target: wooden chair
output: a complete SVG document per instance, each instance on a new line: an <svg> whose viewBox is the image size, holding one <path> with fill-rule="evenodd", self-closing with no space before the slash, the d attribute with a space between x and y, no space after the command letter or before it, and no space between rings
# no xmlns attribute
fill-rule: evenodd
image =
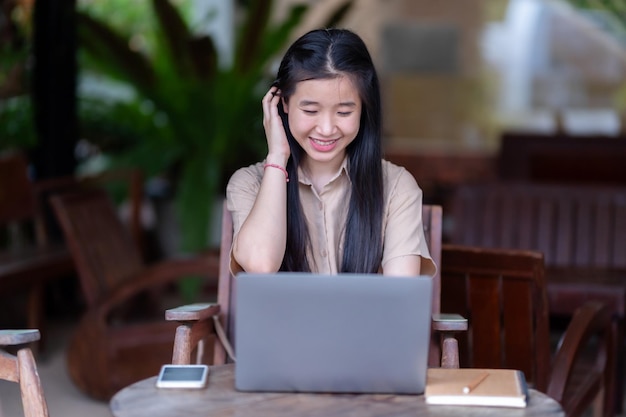
<svg viewBox="0 0 626 417"><path fill-rule="evenodd" d="M20 386L20 391L23 407L24 417L48 417L48 409L46 400L44 396L41 384L33 354L30 348L26 346L21 346L38 340L40 336L38 329L32 329L28 330L0 330L0 379L18 383ZM5 347L10 347L18 349L16 355L6 351Z"/></svg>
<svg viewBox="0 0 626 417"><path fill-rule="evenodd" d="M166 311L166 320L179 322L175 337L172 364L188 364L192 362L192 353L196 352L196 362L203 361L202 357L206 341L213 342L213 355L212 364L223 364L228 362L232 347L221 340L231 340L230 335L234 334L234 281L229 269L233 230L232 217L224 202L223 209L219 272L218 297L217 304L194 305L184 306ZM434 319L429 362L429 366L458 367L458 355L456 341L453 334L467 329L467 321L461 317L440 315L440 276L439 271L434 278L432 307ZM425 235L432 256L436 264L440 266L442 238L442 211L440 206L423 205L423 220ZM441 336L442 344L438 343Z"/></svg>
<svg viewBox="0 0 626 417"><path fill-rule="evenodd" d="M453 199L452 216L453 231L450 243L482 247L533 250L543 253L544 257L548 297L551 317L557 319L568 318L587 300L594 299L607 305L612 311L614 339L618 350L615 404L616 411L620 412L624 401L625 367L626 289L626 214L626 186L597 186L556 183L544 184L521 182L502 182L470 184L457 188Z"/></svg>
<svg viewBox="0 0 626 417"><path fill-rule="evenodd" d="M86 310L70 341L67 353L67 362L71 378L80 389L94 398L108 400L115 392L132 383L157 373L161 365L170 361L173 344L171 337L176 328L170 323L150 318L145 304L136 304L140 295L156 291L185 277L200 276L210 279L217 277L218 258L210 255L179 259L165 260L152 265L145 264L136 243L121 222L109 195L102 189L93 189L51 196L51 203L75 263L86 305Z"/></svg>
<svg viewBox="0 0 626 417"><path fill-rule="evenodd" d="M49 281L76 276L72 257L61 236L49 205L50 196L60 193L98 187L123 189L129 203L128 227L140 248L145 253L144 237L140 217L143 194L143 174L138 170L108 170L100 173L80 176L65 176L35 181L30 178L28 172L28 161L22 153L14 152L0 157L0 229L6 229L8 237L4 246L0 243L0 293L14 297L17 291L25 291L27 294L25 327L39 329L42 333L42 337L38 343L32 346L32 350L36 352L44 340L45 334L44 313L44 291Z"/></svg>
<svg viewBox="0 0 626 417"><path fill-rule="evenodd" d="M551 347L543 254L535 251L492 249L445 244L442 251L442 309L468 317L469 327L467 332L459 336L461 367L510 368L522 370L533 387L551 396L561 404L569 417L580 416L591 406L595 407L596 415L613 416L613 399L615 352L612 336L610 310L600 303L591 301L577 310L560 342L555 354L551 355ZM591 361L587 355L591 352Z"/></svg>

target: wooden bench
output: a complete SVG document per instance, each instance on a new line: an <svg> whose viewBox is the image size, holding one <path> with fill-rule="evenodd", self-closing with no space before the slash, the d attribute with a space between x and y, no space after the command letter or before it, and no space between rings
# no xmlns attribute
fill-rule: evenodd
<svg viewBox="0 0 626 417"><path fill-rule="evenodd" d="M553 316L569 316L586 301L592 299L600 300L611 307L614 318L614 335L618 344L617 397L620 411L623 399L624 369L623 347L626 312L626 187L504 182L469 185L458 187L452 200L451 213L451 243L495 248L530 249L543 252L545 257L548 297L550 312Z"/></svg>

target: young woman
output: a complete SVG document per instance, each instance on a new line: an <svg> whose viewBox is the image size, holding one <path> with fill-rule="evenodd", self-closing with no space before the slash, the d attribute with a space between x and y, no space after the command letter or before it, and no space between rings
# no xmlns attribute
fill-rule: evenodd
<svg viewBox="0 0 626 417"><path fill-rule="evenodd" d="M435 268L426 245L421 217L422 209L422 191L408 171L382 159L381 138L381 102L378 78L367 47L358 35L345 29L322 29L309 32L294 42L287 51L280 65L276 80L262 101L268 152L265 161L236 171L227 185L228 208L233 214L234 238L231 256L231 272L273 272L281 270L327 273L360 272L410 276L435 273Z"/></svg>

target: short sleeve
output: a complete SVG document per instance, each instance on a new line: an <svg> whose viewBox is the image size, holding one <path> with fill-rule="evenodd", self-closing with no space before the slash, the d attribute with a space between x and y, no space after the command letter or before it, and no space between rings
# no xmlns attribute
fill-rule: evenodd
<svg viewBox="0 0 626 417"><path fill-rule="evenodd" d="M384 223L384 241L382 265L392 259L404 256L417 255L421 257L421 273L432 276L436 275L437 267L433 261L425 238L422 217L422 205L423 193L412 175L404 168L385 162L389 165L385 168L386 200Z"/></svg>

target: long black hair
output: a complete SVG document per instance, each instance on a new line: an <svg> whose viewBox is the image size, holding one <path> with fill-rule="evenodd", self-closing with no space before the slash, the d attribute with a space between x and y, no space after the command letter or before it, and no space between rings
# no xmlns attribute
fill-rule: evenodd
<svg viewBox="0 0 626 417"><path fill-rule="evenodd" d="M344 249L340 272L364 272L373 273L378 272L382 257L382 237L383 195L381 132L381 105L379 81L373 62L365 44L359 36L347 29L318 29L307 33L295 41L287 51L280 64L275 84L281 91L281 95L287 102L294 93L298 82L315 79L330 79L343 76L348 77L357 88L362 104L360 127L356 137L347 148L348 168L352 186L344 238ZM283 107L279 104L279 110L291 149L291 157L288 162L287 169L292 180L288 183L287 196L287 247L281 270L310 271L306 254L310 241L299 196L298 167L305 153L291 133Z"/></svg>

